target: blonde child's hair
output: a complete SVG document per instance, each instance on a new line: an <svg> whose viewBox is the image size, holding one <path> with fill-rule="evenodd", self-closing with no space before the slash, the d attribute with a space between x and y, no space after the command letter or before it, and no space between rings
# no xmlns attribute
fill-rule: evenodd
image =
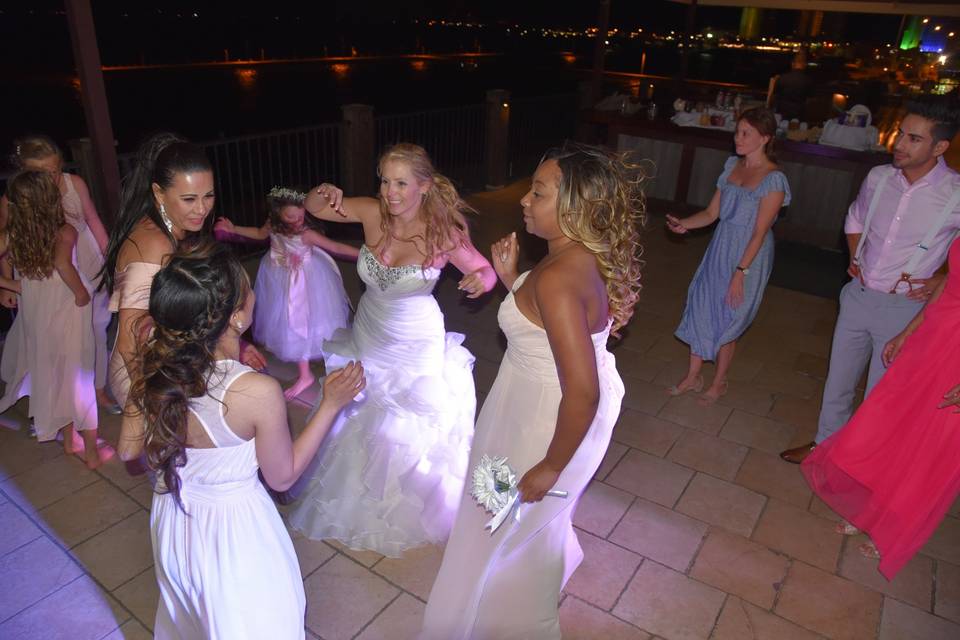
<svg viewBox="0 0 960 640"><path fill-rule="evenodd" d="M56 244L58 231L65 223L60 190L52 176L43 171L23 171L14 176L8 183L9 217L7 228L11 263L24 278L43 279L49 277L53 272Z"/></svg>

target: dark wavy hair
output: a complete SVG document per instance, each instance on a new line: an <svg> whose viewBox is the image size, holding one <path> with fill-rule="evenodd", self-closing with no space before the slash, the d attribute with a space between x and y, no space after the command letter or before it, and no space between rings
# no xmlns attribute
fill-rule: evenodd
<svg viewBox="0 0 960 640"><path fill-rule="evenodd" d="M960 130L960 111L957 98L938 96L909 101L906 105L906 114L911 115L916 115L932 122L933 124L931 131L934 143L945 141L950 142Z"/></svg>
<svg viewBox="0 0 960 640"><path fill-rule="evenodd" d="M140 349L141 375L131 383L130 398L145 423L145 450L148 466L162 475L167 491L173 495L178 505L183 508L180 497L181 481L177 470L187 463L188 413L190 400L205 395L215 374L215 351L218 341L228 327L232 313L243 305L250 290L248 278L240 263L229 248L208 238L193 236L182 241L176 252L154 278L150 293L149 314L153 324L153 334Z"/></svg>
<svg viewBox="0 0 960 640"><path fill-rule="evenodd" d="M100 273L101 281L99 288L104 288L112 294L114 286L116 265L120 250L138 222L146 216L169 238L172 247L177 247L177 240L167 229L160 214L152 188L154 183L165 189L170 187L178 174L212 170L212 165L201 147L188 142L185 138L173 133L159 133L146 140L139 148L134 169L124 180L121 190L120 210L110 235L103 268ZM208 222L213 220L215 216L208 216Z"/></svg>

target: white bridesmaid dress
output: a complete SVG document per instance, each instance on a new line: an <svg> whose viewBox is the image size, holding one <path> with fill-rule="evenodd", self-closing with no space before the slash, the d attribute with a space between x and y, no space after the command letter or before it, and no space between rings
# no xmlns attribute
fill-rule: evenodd
<svg viewBox="0 0 960 640"><path fill-rule="evenodd" d="M605 453L620 410L624 389L612 355L606 350L609 328L592 336L600 383L600 400L596 416L578 449L553 488L569 492L569 498L546 497L540 502L520 506L516 522L507 519L493 535L483 527L492 517L474 502L468 486L463 492L457 518L425 611L421 640L535 640L560 638L558 600L563 585L584 557L571 522L576 503L594 474ZM506 457L519 478L543 458L554 434L562 394L554 359L545 331L522 315L511 292L501 305L497 319L509 343L495 381L479 415L470 456L471 471L483 455ZM526 272L515 283L514 291L526 279Z"/></svg>
<svg viewBox="0 0 960 640"><path fill-rule="evenodd" d="M224 418L224 393L238 377L253 370L233 360L218 362L207 395L191 400L191 411L216 447L187 450L187 463L180 469L182 510L170 493L154 493L151 514L151 529L156 575L161 596L154 629L156 639L199 640L283 640L304 638L305 597L301 574L293 545L275 506L258 477L255 439L244 440L232 432ZM158 491L163 491L163 477L158 473Z"/></svg>

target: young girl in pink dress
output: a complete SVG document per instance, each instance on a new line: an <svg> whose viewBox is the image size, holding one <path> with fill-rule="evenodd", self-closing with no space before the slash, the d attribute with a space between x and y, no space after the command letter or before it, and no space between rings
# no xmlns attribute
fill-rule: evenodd
<svg viewBox="0 0 960 640"><path fill-rule="evenodd" d="M800 469L817 495L848 522L839 524L838 531L850 535L863 531L872 539L859 547L862 554L880 559L878 571L891 581L937 528L960 491L960 416L956 410L960 403L960 378L956 365L960 357L960 240L954 242L949 251L949 273L914 320L885 347L882 356L890 367L845 427L817 446L803 462Z"/></svg>
<svg viewBox="0 0 960 640"><path fill-rule="evenodd" d="M214 230L260 240L270 239L271 248L262 258L256 280L255 290L259 303L256 308L253 329L254 339L283 361L298 363L299 375L297 381L283 394L290 401L313 383L309 362L323 356L323 343L338 329L349 326L350 307L339 269L329 253L356 261L359 252L356 248L330 239L305 224L304 194L288 188L274 187L267 196L269 215L267 222L259 228L236 226L227 218L219 218Z"/></svg>
<svg viewBox="0 0 960 640"><path fill-rule="evenodd" d="M9 259L20 276L21 296L13 340L17 346L4 396L0 400L0 411L5 411L21 397L30 396L30 412L39 441L50 441L62 432L65 453L74 453L74 429L82 433L87 467L96 468L102 462L97 446L98 417L94 381L95 345L90 305L92 285L77 269L77 232L65 219L59 188L48 172L28 171L16 175L8 185L8 209Z"/></svg>

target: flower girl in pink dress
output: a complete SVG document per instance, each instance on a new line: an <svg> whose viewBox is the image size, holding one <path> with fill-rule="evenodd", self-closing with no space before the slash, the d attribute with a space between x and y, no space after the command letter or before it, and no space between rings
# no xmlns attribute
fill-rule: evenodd
<svg viewBox="0 0 960 640"><path fill-rule="evenodd" d="M304 194L289 188L274 187L267 196L269 215L267 222L259 228L236 226L227 218L219 218L214 230L259 240L270 239L270 250L262 257L254 289L259 302L256 308L253 329L254 339L283 361L299 363L299 378L284 394L287 400L293 399L312 384L313 376L309 367L310 361L323 357L323 343L338 329L348 326L350 317L350 305L337 264L329 254L356 261L359 251L352 246L331 240L305 223Z"/></svg>

